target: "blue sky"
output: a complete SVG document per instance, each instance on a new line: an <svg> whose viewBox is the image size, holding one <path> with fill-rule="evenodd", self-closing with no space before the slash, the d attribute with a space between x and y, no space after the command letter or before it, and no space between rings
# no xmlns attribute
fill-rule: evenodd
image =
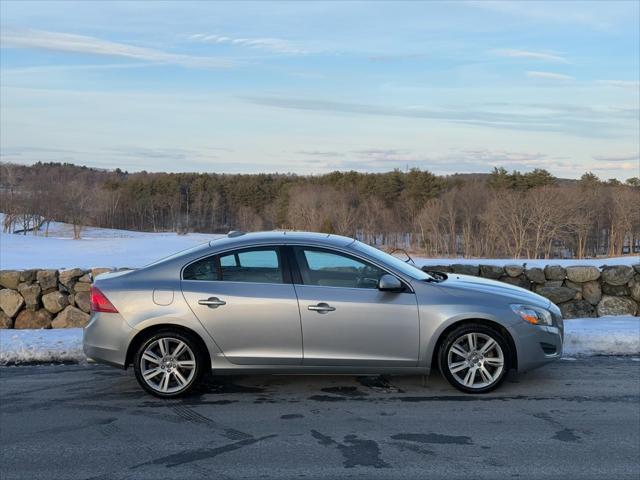
<svg viewBox="0 0 640 480"><path fill-rule="evenodd" d="M416 167L442 174L458 172L488 172L495 166L524 171L542 167L561 177L576 178L588 169L603 178L626 178L640 175L640 2L378 2L97 2L35 2L3 0L0 4L2 36L0 69L1 159L10 162L65 161L105 168L158 171L262 172L322 173L334 170L384 171Z"/></svg>

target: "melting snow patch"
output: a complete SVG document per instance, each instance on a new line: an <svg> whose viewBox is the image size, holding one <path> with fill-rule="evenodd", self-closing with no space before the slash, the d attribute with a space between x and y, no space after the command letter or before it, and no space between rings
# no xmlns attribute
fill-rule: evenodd
<svg viewBox="0 0 640 480"><path fill-rule="evenodd" d="M10 365L28 363L58 363L62 362L83 363L87 361L82 348L82 328L71 328L69 329L10 330L0 330L0 365Z"/></svg>

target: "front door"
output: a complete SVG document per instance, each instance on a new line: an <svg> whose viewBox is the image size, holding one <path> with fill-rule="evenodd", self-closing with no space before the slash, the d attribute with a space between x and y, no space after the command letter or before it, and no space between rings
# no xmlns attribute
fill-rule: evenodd
<svg viewBox="0 0 640 480"><path fill-rule="evenodd" d="M201 259L185 267L183 273L182 288L184 296L190 307L231 363L247 365L262 365L302 364L302 344L301 325L297 299L294 288L290 281L288 270L283 267L283 257L279 246L240 249Z"/></svg>
<svg viewBox="0 0 640 480"><path fill-rule="evenodd" d="M293 252L301 274L295 285L302 320L304 356L303 365L339 365L384 366L397 367L417 365L419 353L419 321L416 295L407 288L405 292L384 292L377 290L378 279L387 272L359 258L329 249L310 247L294 247Z"/></svg>

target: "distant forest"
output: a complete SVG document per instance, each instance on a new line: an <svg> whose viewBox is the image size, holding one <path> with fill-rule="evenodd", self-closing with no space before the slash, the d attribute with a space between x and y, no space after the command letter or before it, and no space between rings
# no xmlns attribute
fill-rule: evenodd
<svg viewBox="0 0 640 480"><path fill-rule="evenodd" d="M588 171L578 180L562 180L541 169L526 173L495 168L491 174L439 176L419 169L383 173L335 172L314 176L282 174L153 173L98 169L59 163L38 163L31 166L0 163L0 209L4 214L4 232L46 235L48 223L53 220L73 224L76 238L81 238L83 226L90 226L147 231L203 232L218 233L233 230L249 231L279 229L309 230L354 236L375 245L391 248L400 247L427 256L503 257L524 258L585 257L599 255L618 255L640 251L640 179L633 177L622 183L616 180L603 181Z"/></svg>

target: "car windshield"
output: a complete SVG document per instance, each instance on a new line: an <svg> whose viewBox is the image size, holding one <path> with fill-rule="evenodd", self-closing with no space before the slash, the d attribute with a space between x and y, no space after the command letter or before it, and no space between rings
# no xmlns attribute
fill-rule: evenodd
<svg viewBox="0 0 640 480"><path fill-rule="evenodd" d="M433 280L433 277L420 269L416 266L406 263L399 259L380 250L359 241L356 241L353 245L354 248L369 255L383 263L392 267L400 272L405 274L416 280Z"/></svg>

